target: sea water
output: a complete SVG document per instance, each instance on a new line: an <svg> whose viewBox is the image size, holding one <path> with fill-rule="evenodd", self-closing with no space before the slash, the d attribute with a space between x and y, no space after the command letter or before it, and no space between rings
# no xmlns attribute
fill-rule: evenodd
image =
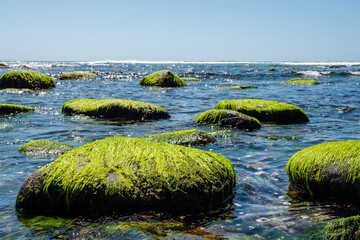
<svg viewBox="0 0 360 240"><path fill-rule="evenodd" d="M0 239L35 239L61 238L86 239L90 238L151 239L281 239L308 238L317 234L328 221L345 216L355 215L360 210L353 202L317 201L294 197L285 170L288 159L296 152L307 147L327 141L358 139L360 130L360 63L240 62L173 62L101 61L97 62L4 62L14 69L0 69L0 74L25 66L50 75L56 81L56 88L31 92L0 92L0 102L24 105L37 108L37 112L0 116ZM27 215L16 212L15 203L17 192L28 175L57 158L42 156L33 157L20 154L17 149L27 142L38 139L59 141L77 147L94 140L115 136L138 137L143 135L183 130L194 128L208 132L229 131L231 136L217 138L216 144L197 148L220 153L230 160L236 170L236 185L232 201L223 208L195 215L171 216L161 213L139 213L131 215L114 214L109 216L57 216ZM264 123L259 131L247 131L194 124L194 117L204 111L214 108L217 102L227 99L240 99L257 98L284 102L299 106L306 112L310 120L307 124L279 125ZM100 120L82 116L65 116L60 112L64 102L80 98L90 98L94 99L115 98L147 102L166 108L171 115L171 119L133 124L122 124L114 121ZM188 82L188 87L176 88L143 87L138 84L143 76L166 68L181 77L197 77L201 82ZM84 80L56 80L60 73L71 71L94 71L98 73L96 78ZM279 84L296 77L319 80L320 85L310 86L284 85ZM239 90L216 90L231 85L254 85L259 88ZM356 108L352 111L341 111L348 108ZM333 69L332 65L346 65ZM274 67L277 71L263 71Z"/></svg>

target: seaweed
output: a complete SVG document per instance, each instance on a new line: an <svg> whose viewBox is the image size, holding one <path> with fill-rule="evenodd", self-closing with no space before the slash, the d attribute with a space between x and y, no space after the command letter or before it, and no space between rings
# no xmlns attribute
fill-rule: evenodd
<svg viewBox="0 0 360 240"><path fill-rule="evenodd" d="M273 101L258 99L242 99L240 100L224 100L219 102L215 107L217 109L227 109L236 111L253 117L257 119L262 122L272 122L276 123L287 124L303 123L310 122L305 112L299 107L289 104L281 102Z"/></svg>
<svg viewBox="0 0 360 240"><path fill-rule="evenodd" d="M142 78L139 84L143 86L149 86L168 87L177 87L188 86L185 82L168 70L163 70L156 72L146 76Z"/></svg>
<svg viewBox="0 0 360 240"><path fill-rule="evenodd" d="M324 227L323 231L322 231L325 239L330 240L339 240L356 239L360 239L360 216L351 216L353 217L342 218L334 220L330 222Z"/></svg>
<svg viewBox="0 0 360 240"><path fill-rule="evenodd" d="M292 79L286 82L281 83L283 84L296 85L316 85L321 84L318 81L314 80L305 79L299 78L296 78Z"/></svg>
<svg viewBox="0 0 360 240"><path fill-rule="evenodd" d="M22 70L20 71L13 71L3 74L0 78L0 89L9 88L17 88L38 89L46 89L55 87L55 83L51 77L43 73L35 71L29 70Z"/></svg>
<svg viewBox="0 0 360 240"><path fill-rule="evenodd" d="M239 90L253 88L258 88L257 86L249 85L241 85L237 86L231 86L219 88L215 89L218 90L225 90L232 89Z"/></svg>
<svg viewBox="0 0 360 240"><path fill-rule="evenodd" d="M28 212L63 212L116 211L121 213L147 210L164 211L174 213L195 212L210 209L224 204L231 195L235 182L235 171L229 160L219 154L182 146L165 143L159 143L136 138L116 137L111 137L86 144L60 156L57 160L43 167L29 176L22 186L17 196L16 203L17 210Z"/></svg>

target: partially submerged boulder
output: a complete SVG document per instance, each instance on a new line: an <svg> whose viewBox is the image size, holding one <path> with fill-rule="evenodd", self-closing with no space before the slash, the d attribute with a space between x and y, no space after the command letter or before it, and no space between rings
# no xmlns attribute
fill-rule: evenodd
<svg viewBox="0 0 360 240"><path fill-rule="evenodd" d="M324 239L331 240L351 240L360 239L360 216L351 216L353 217L342 218L334 220L330 222L324 227L323 231Z"/></svg>
<svg viewBox="0 0 360 240"><path fill-rule="evenodd" d="M22 70L20 71L13 71L3 74L0 78L0 89L9 88L17 88L38 89L47 89L55 87L55 83L51 77L43 73L35 71L29 70Z"/></svg>
<svg viewBox="0 0 360 240"><path fill-rule="evenodd" d="M264 71L271 71L272 72L277 70L274 68L269 68Z"/></svg>
<svg viewBox="0 0 360 240"><path fill-rule="evenodd" d="M182 77L181 80L186 81L202 81L198 78L184 77Z"/></svg>
<svg viewBox="0 0 360 240"><path fill-rule="evenodd" d="M158 142L166 142L172 144L182 145L189 146L197 146L213 144L217 140L210 135L202 131L195 129L189 129L191 130L186 130L167 133L158 134L154 134L146 135L139 138L143 139Z"/></svg>
<svg viewBox="0 0 360 240"><path fill-rule="evenodd" d="M4 63L0 63L0 68L10 68L10 66Z"/></svg>
<svg viewBox="0 0 360 240"><path fill-rule="evenodd" d="M221 101L216 105L215 109L228 109L236 111L256 118L261 122L271 122L275 123L286 124L305 123L309 121L309 120L305 112L299 107L289 104L281 102L264 100L260 99L242 99L240 100L225 100Z"/></svg>
<svg viewBox="0 0 360 240"><path fill-rule="evenodd" d="M61 80L76 80L85 79L89 79L93 78L97 76L97 73L95 72L67 72L59 75L58 79Z"/></svg>
<svg viewBox="0 0 360 240"><path fill-rule="evenodd" d="M257 86L249 85L238 85L236 86L232 86L224 87L216 89L217 90L225 90L232 89L239 90L253 88L258 88Z"/></svg>
<svg viewBox="0 0 360 240"><path fill-rule="evenodd" d="M303 190L315 197L329 196L342 197L350 196L352 200L360 200L360 140L351 140L349 141L341 141L327 142L317 145L309 147L298 152L290 158L286 166L286 171L289 177L290 183Z"/></svg>
<svg viewBox="0 0 360 240"><path fill-rule="evenodd" d="M24 154L33 156L38 155L46 156L59 155L63 154L73 149L73 146L66 144L61 143L57 141L43 140L35 140L25 144L18 149L19 152Z"/></svg>
<svg viewBox="0 0 360 240"><path fill-rule="evenodd" d="M19 105L3 103L4 104L0 104L0 114L9 114L14 113L27 112L31 112L37 110L34 108L21 105Z"/></svg>
<svg viewBox="0 0 360 240"><path fill-rule="evenodd" d="M107 211L123 213L151 210L184 214L186 212L196 212L211 209L223 205L231 195L235 182L235 171L229 160L217 153L166 143L159 143L136 138L116 137L111 137L86 144L60 156L57 160L41 168L29 176L20 189L16 201L16 209L23 212L67 212L71 213L99 211L103 213Z"/></svg>
<svg viewBox="0 0 360 240"><path fill-rule="evenodd" d="M316 85L321 84L318 81L314 80L305 79L299 78L296 78L292 79L286 82L281 83L283 84L296 85Z"/></svg>
<svg viewBox="0 0 360 240"><path fill-rule="evenodd" d="M169 118L170 116L167 110L163 108L148 103L128 100L116 99L104 99L100 100L92 99L77 99L65 103L62 108L62 113L70 115L77 115L81 114L93 117L108 119L123 120L135 120L139 121L154 120Z"/></svg>
<svg viewBox="0 0 360 240"><path fill-rule="evenodd" d="M168 70L162 70L157 72L156 72L146 76L141 79L140 84L140 85L145 86L149 86L168 87L177 87L188 86L185 82Z"/></svg>
<svg viewBox="0 0 360 240"><path fill-rule="evenodd" d="M251 130L255 129L259 129L261 128L261 124L257 119L238 112L232 110L218 109L214 109L203 112L195 118L195 122L197 123L204 124L218 124L222 126L227 127L242 129L247 129Z"/></svg>

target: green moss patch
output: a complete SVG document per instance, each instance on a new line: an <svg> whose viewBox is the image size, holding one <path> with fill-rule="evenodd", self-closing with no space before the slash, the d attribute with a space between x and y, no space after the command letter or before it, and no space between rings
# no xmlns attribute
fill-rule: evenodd
<svg viewBox="0 0 360 240"><path fill-rule="evenodd" d="M188 86L185 82L168 70L163 70L156 72L142 78L140 82L140 85L145 86L149 86L168 87L177 87Z"/></svg>
<svg viewBox="0 0 360 240"><path fill-rule="evenodd" d="M240 86L232 86L224 87L216 89L217 90L226 90L230 89L239 90L253 88L258 88L257 86L247 85L244 85Z"/></svg>
<svg viewBox="0 0 360 240"><path fill-rule="evenodd" d="M43 140L36 140L28 143L22 146L18 149L19 152L28 155L60 155L65 153L73 149L73 146L55 141Z"/></svg>
<svg viewBox="0 0 360 240"><path fill-rule="evenodd" d="M222 126L235 128L242 129L248 129L250 130L262 128L260 123L257 119L235 111L222 109L213 109L204 112L199 115L195 118L195 122L197 123L204 124L218 124Z"/></svg>
<svg viewBox="0 0 360 240"><path fill-rule="evenodd" d="M320 84L319 82L315 80L311 80L299 78L296 78L292 79L286 82L281 83L283 84L296 85L316 85Z"/></svg>
<svg viewBox="0 0 360 240"><path fill-rule="evenodd" d="M89 79L93 78L97 76L97 73L95 72L65 72L67 73L63 73L57 78L60 80L74 80L85 79Z"/></svg>
<svg viewBox="0 0 360 240"><path fill-rule="evenodd" d="M189 146L198 146L212 144L216 142L216 140L210 135L202 131L195 129L189 129L191 130L186 130L167 133L157 134L146 135L139 138L141 138L147 140L159 142L166 142L171 144L175 144Z"/></svg>
<svg viewBox="0 0 360 240"><path fill-rule="evenodd" d="M311 195L316 197L329 196L344 197L349 196L353 199L360 199L360 141L351 141L343 141L327 142L317 145L309 147L298 152L290 158L286 166L286 171L289 177L290 183L306 191Z"/></svg>
<svg viewBox="0 0 360 240"><path fill-rule="evenodd" d="M197 78L183 77L185 78L181 78L181 80L186 81L202 81L198 78Z"/></svg>
<svg viewBox="0 0 360 240"><path fill-rule="evenodd" d="M353 216L351 217L343 218L335 220L332 221L327 224L323 230L324 238L328 240L335 240L360 239L360 216Z"/></svg>
<svg viewBox="0 0 360 240"><path fill-rule="evenodd" d="M152 120L156 120L170 117L167 110L163 108L147 103L135 101L118 99L105 99L101 100L91 99L77 99L65 103L62 108L62 112L66 114L72 115L76 115L81 114L89 116L107 119L124 120L134 120L141 121Z"/></svg>
<svg viewBox="0 0 360 240"><path fill-rule="evenodd" d="M216 105L215 109L228 109L236 111L254 117L262 122L271 122L283 124L304 123L308 122L309 120L305 112L299 107L285 103L281 102L264 100L258 99L244 99L240 100L225 100L221 101Z"/></svg>
<svg viewBox="0 0 360 240"><path fill-rule="evenodd" d="M9 114L14 113L27 112L31 112L37 110L33 108L21 105L10 104L4 103L5 104L0 104L0 114Z"/></svg>
<svg viewBox="0 0 360 240"><path fill-rule="evenodd" d="M9 88L18 88L39 89L46 89L55 87L55 83L51 77L43 73L35 71L28 70L24 70L22 71L13 71L3 74L0 78L0 89Z"/></svg>
<svg viewBox="0 0 360 240"><path fill-rule="evenodd" d="M53 212L70 212L68 213L99 211L116 211L120 213L124 213L148 210L163 211L184 214L184 212L202 211L222 205L231 196L235 181L235 174L232 164L224 157L216 153L201 150L162 142L161 143L135 138L113 137L91 142L60 156L57 160L43 167L29 176L20 189L16 201L16 208L23 211L36 212L40 211Z"/></svg>

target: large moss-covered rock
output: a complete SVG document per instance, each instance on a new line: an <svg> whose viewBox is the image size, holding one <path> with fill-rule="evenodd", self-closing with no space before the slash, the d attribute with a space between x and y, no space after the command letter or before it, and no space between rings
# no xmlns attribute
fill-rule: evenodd
<svg viewBox="0 0 360 240"><path fill-rule="evenodd" d="M0 78L0 89L9 88L18 88L39 89L46 89L55 87L55 83L51 77L43 73L35 71L29 70L23 70L21 71L13 71L3 74Z"/></svg>
<svg viewBox="0 0 360 240"><path fill-rule="evenodd" d="M159 142L166 142L171 144L175 144L189 146L198 146L212 144L216 142L215 138L214 138L210 135L202 131L195 129L189 129L191 130L186 130L167 133L146 135L139 138L141 138L147 140Z"/></svg>
<svg viewBox="0 0 360 240"><path fill-rule="evenodd" d="M286 171L289 177L290 183L306 191L311 195L316 197L329 196L344 197L349 196L353 199L360 199L360 140L351 140L349 141L343 141L327 142L309 147L298 152L290 158L286 166Z"/></svg>
<svg viewBox="0 0 360 240"><path fill-rule="evenodd" d="M95 72L67 72L59 75L58 79L61 80L73 80L88 79L93 78L97 76L97 73Z"/></svg>
<svg viewBox="0 0 360 240"><path fill-rule="evenodd" d="M238 112L232 110L218 109L213 109L204 112L199 115L195 118L195 122L197 123L204 124L218 124L222 126L235 128L242 129L248 129L250 130L257 129L261 128L261 124L257 119Z"/></svg>
<svg viewBox="0 0 360 240"><path fill-rule="evenodd" d="M107 119L126 120L134 120L138 121L155 120L166 118L169 118L170 116L167 110L163 108L147 103L135 101L118 99L105 99L101 100L91 99L77 99L65 103L62 108L62 112L66 114L72 115L76 115L81 114L89 116Z"/></svg>
<svg viewBox="0 0 360 240"><path fill-rule="evenodd" d="M318 81L314 80L305 79L299 78L296 78L292 79L286 82L281 83L283 84L296 85L316 85L321 84Z"/></svg>
<svg viewBox="0 0 360 240"><path fill-rule="evenodd" d="M168 70L162 70L157 72L156 72L146 76L141 79L140 84L140 85L145 86L149 86L168 87L177 87L188 86L185 82Z"/></svg>
<svg viewBox="0 0 360 240"><path fill-rule="evenodd" d="M324 239L329 240L355 240L360 239L360 216L353 216L351 217L343 218L335 220L332 221L327 224L323 230Z"/></svg>
<svg viewBox="0 0 360 240"><path fill-rule="evenodd" d="M229 160L219 154L182 146L165 143L159 143L136 138L114 137L91 142L60 156L57 160L41 168L29 176L20 189L16 201L16 208L21 211L35 212L39 211L54 212L66 212L115 211L122 213L147 210L164 211L179 213L207 210L221 205L231 196L235 181L234 169Z"/></svg>
<svg viewBox="0 0 360 240"><path fill-rule="evenodd" d="M257 86L249 85L235 85L237 86L232 86L224 87L216 89L217 90L226 90L231 89L236 90L240 90L252 88L258 88Z"/></svg>
<svg viewBox="0 0 360 240"><path fill-rule="evenodd" d="M271 122L284 124L299 123L305 123L309 121L309 120L305 112L299 107L285 103L281 102L264 100L260 99L243 99L241 100L225 100L221 101L216 105L215 109L228 109L236 111L256 118L261 122Z"/></svg>
<svg viewBox="0 0 360 240"><path fill-rule="evenodd" d="M4 104L0 104L0 114L21 113L19 112L31 112L36 110L34 108L21 105L19 105L3 103Z"/></svg>
<svg viewBox="0 0 360 240"><path fill-rule="evenodd" d="M60 155L65 153L73 149L73 146L55 141L45 140L35 140L25 144L18 149L19 152L28 155L56 155Z"/></svg>

